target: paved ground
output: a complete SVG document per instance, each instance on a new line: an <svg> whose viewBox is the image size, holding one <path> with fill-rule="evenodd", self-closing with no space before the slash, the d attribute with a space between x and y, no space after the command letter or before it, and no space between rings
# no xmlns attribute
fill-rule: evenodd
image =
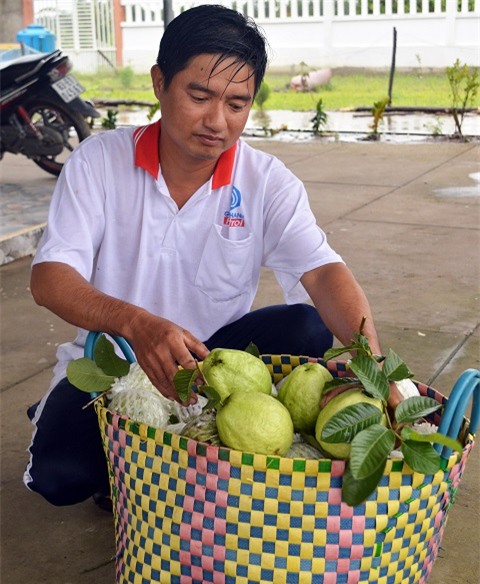
<svg viewBox="0 0 480 584"><path fill-rule="evenodd" d="M480 366L479 298L480 294L480 193L478 180L480 147L476 144L441 143L437 144L327 143L319 140L306 143L257 142L258 146L277 154L306 184L314 211L336 249L342 253L370 297L384 347L392 347L408 362L417 379L430 384L446 395L465 368ZM57 344L73 336L72 328L32 302L29 290L29 272L30 248L35 240L31 235L45 219L45 210L55 181L24 158L8 156L0 163L2 178L1 213L7 228L1 232L0 242L4 260L19 258L0 267L2 303L1 458L1 582L7 584L111 584L114 579L114 536L111 516L97 509L91 501L70 508L54 508L23 487L21 480L26 461L31 428L25 414L26 407L41 396L49 384ZM434 568L429 584L477 584L480 571L480 513L479 502L480 466L477 446L469 462L456 502L451 511L441 552ZM282 300L273 277L265 273L255 306Z"/></svg>

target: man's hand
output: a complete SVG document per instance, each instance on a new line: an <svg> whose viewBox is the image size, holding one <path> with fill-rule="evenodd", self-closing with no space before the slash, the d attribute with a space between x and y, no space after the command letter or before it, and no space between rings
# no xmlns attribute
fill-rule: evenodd
<svg viewBox="0 0 480 584"><path fill-rule="evenodd" d="M130 341L133 346L138 362L156 388L167 398L179 401L178 395L173 383L174 376L178 370L178 366L191 369L196 368L196 362L192 354L193 353L201 360L205 358L209 351L206 346L188 331L168 320L157 317L147 312L143 312L131 322L132 333L128 335ZM196 402L196 396L192 394L191 403Z"/></svg>

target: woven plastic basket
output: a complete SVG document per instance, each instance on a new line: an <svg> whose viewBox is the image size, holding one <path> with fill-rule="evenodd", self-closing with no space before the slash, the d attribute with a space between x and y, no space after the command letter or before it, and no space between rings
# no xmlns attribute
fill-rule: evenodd
<svg viewBox="0 0 480 584"><path fill-rule="evenodd" d="M426 581L438 552L450 506L453 502L470 451L480 412L480 371L469 370L458 380L451 397L453 405L433 388L417 382L420 392L444 404L441 424L462 438L465 445L462 458L443 451L443 468L433 476L414 473L400 460L390 460L377 490L362 504L352 508L341 501L342 478L345 467L344 461L294 459L245 453L205 444L135 422L110 412L100 400L95 403L110 471L116 533L116 576L118 584L187 583L285 583L352 584L356 583L401 584ZM345 375L345 364L285 355L263 357L276 383L295 367L309 360L325 364L334 376ZM463 411L474 394L472 421L469 427ZM438 424L441 418L438 414L431 420Z"/></svg>

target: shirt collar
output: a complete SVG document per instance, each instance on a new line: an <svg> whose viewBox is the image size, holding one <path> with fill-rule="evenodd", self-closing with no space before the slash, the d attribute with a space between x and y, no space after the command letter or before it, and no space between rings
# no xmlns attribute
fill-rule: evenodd
<svg viewBox="0 0 480 584"><path fill-rule="evenodd" d="M135 166L142 168L148 172L151 176L157 180L160 166L159 151L159 141L161 129L161 119L156 122L148 125L137 127L134 132L133 136L135 152ZM217 189L223 186L230 184L232 176L237 144L236 143L223 153L222 153L216 164L212 179L212 189Z"/></svg>

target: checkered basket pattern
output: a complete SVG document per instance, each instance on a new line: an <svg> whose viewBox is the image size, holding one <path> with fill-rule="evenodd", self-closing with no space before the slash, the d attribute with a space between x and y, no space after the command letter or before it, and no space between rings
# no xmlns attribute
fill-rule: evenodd
<svg viewBox="0 0 480 584"><path fill-rule="evenodd" d="M362 504L352 508L341 501L341 488L345 465L344 461L295 459L246 453L202 443L127 419L110 412L99 399L96 407L110 472L116 534L116 580L118 584L199 584L210 583L241 584L286 583L349 584L366 583L391 584L424 583L428 578L441 543L449 508L453 502L473 441L473 435L465 435L462 459L454 455L445 460L442 470L433 475L414 473L400 460L389 460L378 489ZM317 361L326 366L334 376L346 376L345 363L285 355L267 355L262 357L270 369L275 383L305 361ZM417 383L420 392L446 405L447 399L431 387ZM468 421L463 418L463 435Z"/></svg>

